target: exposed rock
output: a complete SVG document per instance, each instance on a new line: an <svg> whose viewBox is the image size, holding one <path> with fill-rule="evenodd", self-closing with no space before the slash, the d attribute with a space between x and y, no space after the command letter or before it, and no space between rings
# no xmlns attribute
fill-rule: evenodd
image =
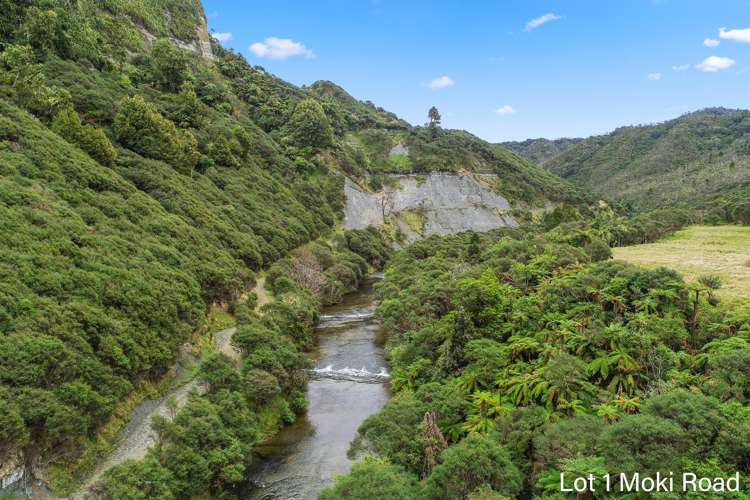
<svg viewBox="0 0 750 500"><path fill-rule="evenodd" d="M390 150L389 155L390 156L408 155L409 153L408 147L401 142L399 142Z"/></svg>
<svg viewBox="0 0 750 500"><path fill-rule="evenodd" d="M182 49L189 50L207 59L213 59L213 55L211 45L210 36L205 16L202 16L202 20L196 28L196 38L192 40L181 40L174 37L168 37L171 42ZM139 25L139 29L149 49L157 39L157 36L147 30L147 29Z"/></svg>
<svg viewBox="0 0 750 500"><path fill-rule="evenodd" d="M203 16L202 21L197 27L196 38L195 40L185 41L174 38L170 38L171 41L179 47L185 49L190 50L207 59L213 59L213 56L207 22L205 16Z"/></svg>
<svg viewBox="0 0 750 500"><path fill-rule="evenodd" d="M355 229L382 225L386 221L394 222L410 240L435 234L445 235L469 230L485 231L499 227L517 227L515 219L508 213L511 207L507 199L483 186L493 176L483 175L433 173L427 176L391 176L389 180L398 187L385 187L379 192L366 192L347 179L345 185L346 206L344 222L346 228Z"/></svg>
<svg viewBox="0 0 750 500"><path fill-rule="evenodd" d="M23 455L20 450L10 450L0 454L0 497L3 491L17 487L24 476L25 470L24 465Z"/></svg>

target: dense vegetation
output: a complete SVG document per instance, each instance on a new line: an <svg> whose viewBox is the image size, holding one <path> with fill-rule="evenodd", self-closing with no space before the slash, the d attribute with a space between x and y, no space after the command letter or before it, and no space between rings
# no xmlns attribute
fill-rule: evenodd
<svg viewBox="0 0 750 500"><path fill-rule="evenodd" d="M377 162L381 144L366 137L407 141L416 170L488 168L505 176L500 192L538 206L551 199L578 199L571 186L506 151L461 132L416 128L370 103L359 102L328 81L300 89L279 79L208 38L202 8L196 0L125 1L0 1L0 289L0 460L20 459L40 470L73 460L97 440L97 431L110 421L121 402L148 381L160 379L174 363L179 347L202 329L211 304L234 304L253 283L255 272L279 262L269 274L276 293L289 292L290 262L317 263L305 288L330 303L355 286L369 264L380 266L387 250L365 232L346 235L342 246L358 252L337 255L321 243L290 257L291 251L330 232L339 222L343 201L343 172L359 177L382 171ZM68 488L70 478L56 478L56 487Z"/></svg>
<svg viewBox="0 0 750 500"><path fill-rule="evenodd" d="M543 164L548 160L564 152L585 139L578 138L569 138L551 139L540 138L536 139L529 139L522 141L507 141L500 144L509 149L520 156L524 157L539 164Z"/></svg>
<svg viewBox="0 0 750 500"><path fill-rule="evenodd" d="M560 226L548 232L503 230L480 236L473 233L420 241L393 256L378 291L382 301L377 309L387 335L394 396L383 410L364 421L351 452L374 454L322 494L322 498L499 498L540 496L559 497L559 473L676 472L687 470L698 474L725 476L750 470L747 430L750 426L748 377L750 309L725 313L712 291L722 284L710 275L688 286L676 272L666 269L647 270L609 259L609 249L595 244L599 234L588 228L577 232Z"/></svg>
<svg viewBox="0 0 750 500"><path fill-rule="evenodd" d="M750 179L750 111L713 108L684 115L676 119L657 124L620 128L609 134L587 138L557 155L542 162L543 166L588 192L599 193L607 198L620 200L640 209L657 207L681 202L691 206L721 194Z"/></svg>
<svg viewBox="0 0 750 500"><path fill-rule="evenodd" d="M306 408L305 391L310 361L301 353L312 345L312 331L321 302L336 302L344 292L357 288L367 272L369 264L365 259L377 254L379 259L387 258L390 251L376 231L348 231L331 241L316 241L295 250L292 255L275 264L269 269L268 280L275 293L275 300L257 310L254 296L236 306L237 330L231 340L240 353L239 366L224 354L214 353L201 364L199 377L207 387L205 395L191 394L187 403L171 421L161 419L154 423L158 433L157 444L143 460L126 462L109 470L102 481L92 488L98 498L188 498L208 493L214 496L225 494L246 481L245 470L250 461L254 445L273 434L282 425L293 422Z"/></svg>
<svg viewBox="0 0 750 500"><path fill-rule="evenodd" d="M383 285L380 313L389 335L395 400L365 423L355 449L375 452L325 494L325 498L380 496L454 498L546 492L557 469L672 466L747 470L746 355L746 316L727 317L716 305L711 276L691 289L670 271L643 271L606 260L612 246L651 241L697 219L750 222L747 184L747 115L743 112L712 110L653 127L627 129L579 143L547 165L579 183L590 173L597 190L616 196L613 186L627 186L625 200L643 206L670 201L665 187L681 186L675 199L697 196L700 213L670 207L626 219L604 206L584 207L581 194L567 182L498 145L491 145L465 132L440 129L436 108L428 126L416 127L324 80L302 89L277 78L209 39L198 0L0 0L0 462L18 461L42 472L55 463L65 475L136 388L169 372L181 345L203 329L210 306L219 303L237 311L239 362L215 353L199 369L208 392L192 397L173 420L158 422L159 442L145 459L112 469L96 491L107 498L182 498L225 494L241 482L253 444L303 412L307 365L304 356L320 304L334 303L357 286L368 269L382 267L391 252L375 230L339 232L344 174L377 183L382 174L473 171L499 174L498 192L525 209L560 201L560 206L539 220L547 234L512 231L429 240L398 254ZM626 431L654 447L653 456L636 455L625 465L613 445ZM262 268L277 299L257 313L252 299L241 301ZM57 477L53 488L71 489L71 477ZM690 412L712 414L711 421L683 417Z"/></svg>

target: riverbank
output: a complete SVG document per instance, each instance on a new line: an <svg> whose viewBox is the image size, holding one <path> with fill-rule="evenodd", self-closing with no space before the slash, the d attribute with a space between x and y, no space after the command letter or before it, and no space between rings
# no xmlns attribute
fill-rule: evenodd
<svg viewBox="0 0 750 500"><path fill-rule="evenodd" d="M255 449L255 460L247 474L250 486L241 493L240 497L255 499L277 498L312 499L338 475L348 473L353 462L347 455L349 445L362 421L368 416L380 410L390 397L381 329L374 315L375 309L373 283L376 278L369 277L357 291L346 295L341 303L323 309L316 329L314 347L308 354L315 366L311 371L312 379L308 384L306 395L308 403L308 410L294 422Z"/></svg>
<svg viewBox="0 0 750 500"><path fill-rule="evenodd" d="M197 372L202 386L200 395L187 391L184 407L170 406L170 418L159 419L159 444L147 450L142 459L126 461L105 469L100 481L95 481L97 496L112 498L165 496L191 497L243 488L247 464L256 447L304 415L308 407L306 397L311 365L305 354L315 342L314 328L319 316L321 303L338 302L347 291L357 289L371 267L379 267L389 251L375 231L350 231L332 236L330 240L317 240L301 247L271 266L266 273L267 283L261 278L256 287L232 307L237 326L236 332L219 332L218 338L227 340L203 359ZM269 302L265 287L274 293L274 300Z"/></svg>
<svg viewBox="0 0 750 500"><path fill-rule="evenodd" d="M175 384L172 389L163 396L157 399L147 399L132 410L130 420L119 433L115 447L105 460L99 463L89 479L82 486L73 498L84 498L84 492L99 479L106 470L127 460L132 459L136 460L144 457L149 448L156 443L156 435L152 427L152 418L157 415L171 420L184 405L190 392L194 390L201 394L205 389L195 377L194 372L186 377L183 384ZM213 335L213 351L223 353L231 359L237 360L240 356L239 350L230 342L236 330L235 326L217 331ZM251 292L257 296L256 304L258 309L271 301L271 296L265 288L265 275L259 275Z"/></svg>

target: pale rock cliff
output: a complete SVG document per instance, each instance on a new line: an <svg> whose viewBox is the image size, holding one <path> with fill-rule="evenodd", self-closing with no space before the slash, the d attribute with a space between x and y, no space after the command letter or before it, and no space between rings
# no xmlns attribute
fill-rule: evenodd
<svg viewBox="0 0 750 500"><path fill-rule="evenodd" d="M394 187L385 187L377 192L366 191L347 179L345 185L346 201L344 223L347 229L360 229L371 225L380 226L387 222L395 224L410 241L434 234L445 235L471 230L476 231L486 231L500 227L516 227L518 222L510 215L511 206L507 199L490 189L488 185L495 176L487 175L433 173L426 176L403 175L389 177L388 182Z"/></svg>

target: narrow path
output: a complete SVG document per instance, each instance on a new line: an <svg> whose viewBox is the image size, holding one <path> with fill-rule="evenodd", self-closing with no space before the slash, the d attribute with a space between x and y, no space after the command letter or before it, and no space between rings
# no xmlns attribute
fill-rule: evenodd
<svg viewBox="0 0 750 500"><path fill-rule="evenodd" d="M186 404L188 396L193 390L202 395L204 388L196 378L185 384L173 389L158 400L145 400L133 410L131 419L120 432L115 448L104 460L100 461L92 474L72 498L77 499L85 499L88 488L98 481L108 469L125 461L131 459L137 460L143 458L150 447L156 443L156 434L152 426L152 417L158 415L171 420L176 412ZM216 332L213 336L215 349L233 358L239 354L231 344L231 338L236 329L234 327ZM170 400L174 400L174 406L170 409Z"/></svg>
<svg viewBox="0 0 750 500"><path fill-rule="evenodd" d="M257 307L259 308L266 304L270 302L270 297L265 287L266 279L265 275L259 275L256 281L256 284L252 291L256 293L257 297Z"/></svg>
<svg viewBox="0 0 750 500"><path fill-rule="evenodd" d="M183 385L175 388L158 400L145 400L133 410L131 419L121 431L114 449L105 459L98 463L94 471L72 498L77 499L84 499L89 488L100 479L107 470L127 460L143 458L150 447L156 443L156 434L152 427L152 417L158 415L170 420L184 405L190 392L195 391L201 394L205 389L196 378ZM232 359L238 359L240 355L239 351L231 344L231 339L237 328L233 327L213 333L213 337L215 350L223 353ZM256 293L258 308L270 302L271 298L265 287L266 280L265 275L259 275L252 291ZM170 400L174 400L175 405L170 409Z"/></svg>

